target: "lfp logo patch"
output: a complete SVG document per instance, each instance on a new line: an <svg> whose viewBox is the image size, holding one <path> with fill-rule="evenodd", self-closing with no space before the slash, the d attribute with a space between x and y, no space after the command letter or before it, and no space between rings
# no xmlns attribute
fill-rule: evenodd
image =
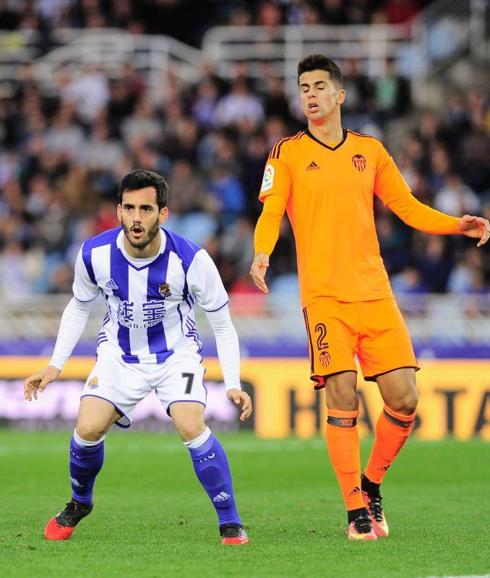
<svg viewBox="0 0 490 578"><path fill-rule="evenodd" d="M262 192L268 191L268 190L272 189L274 180L274 172L275 174L274 168L271 164L267 164L264 171L263 179L261 189Z"/></svg>

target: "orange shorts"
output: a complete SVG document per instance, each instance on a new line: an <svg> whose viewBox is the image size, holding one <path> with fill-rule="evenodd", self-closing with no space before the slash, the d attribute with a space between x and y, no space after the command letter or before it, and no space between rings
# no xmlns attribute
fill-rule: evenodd
<svg viewBox="0 0 490 578"><path fill-rule="evenodd" d="M308 339L309 355L311 366L311 379L317 383L316 388L324 387L326 376L346 371L357 371L355 356L357 355L365 380L375 381L377 376L399 368L408 367L419 369L405 322L394 298L357 302L342 302L332 298L324 298L303 309Z"/></svg>

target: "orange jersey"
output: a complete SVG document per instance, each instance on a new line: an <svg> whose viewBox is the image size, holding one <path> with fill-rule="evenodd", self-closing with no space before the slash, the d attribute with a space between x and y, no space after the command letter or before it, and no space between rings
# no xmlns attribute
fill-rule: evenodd
<svg viewBox="0 0 490 578"><path fill-rule="evenodd" d="M332 297L347 302L381 299L393 297L388 277L381 257L375 226L373 207L374 194L408 224L426 232L448 234L459 232L458 219L436 211L416 200L392 159L379 140L369 136L344 130L344 139L334 148L321 143L307 130L280 141L273 147L266 165L259 199L267 204L255 230L255 253L271 253L277 239L280 218L286 209L295 237L302 305L306 306L322 297Z"/></svg>

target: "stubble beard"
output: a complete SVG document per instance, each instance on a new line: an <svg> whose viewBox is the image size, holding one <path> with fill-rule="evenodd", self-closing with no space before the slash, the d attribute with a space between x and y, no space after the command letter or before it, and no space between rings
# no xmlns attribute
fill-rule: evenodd
<svg viewBox="0 0 490 578"><path fill-rule="evenodd" d="M147 247L155 238L159 234L160 228L160 224L158 218L155 223L151 226L146 235L136 242L130 239L131 226L129 228L126 224L122 223L123 230L125 235L128 242L133 248L141 250Z"/></svg>

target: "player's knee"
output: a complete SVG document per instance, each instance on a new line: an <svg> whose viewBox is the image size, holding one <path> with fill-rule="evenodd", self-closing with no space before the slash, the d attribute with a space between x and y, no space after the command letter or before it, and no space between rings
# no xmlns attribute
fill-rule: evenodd
<svg viewBox="0 0 490 578"><path fill-rule="evenodd" d="M202 420L183 420L178 422L174 420L174 422L176 429L183 441L191 441L195 439L204 432L206 426Z"/></svg>
<svg viewBox="0 0 490 578"><path fill-rule="evenodd" d="M77 424L76 431L79 436L84 440L89 441L96 441L102 438L106 432L104 428L101 427L94 424L86 423L80 423L82 424Z"/></svg>
<svg viewBox="0 0 490 578"><path fill-rule="evenodd" d="M348 411L352 411L356 409L358 404L355 388L348 386L336 384L327 384L327 404L331 409L335 409Z"/></svg>
<svg viewBox="0 0 490 578"><path fill-rule="evenodd" d="M393 400L390 404L390 408L394 411L405 415L409 415L413 414L416 410L418 403L418 396L416 391L413 391L398 399Z"/></svg>

